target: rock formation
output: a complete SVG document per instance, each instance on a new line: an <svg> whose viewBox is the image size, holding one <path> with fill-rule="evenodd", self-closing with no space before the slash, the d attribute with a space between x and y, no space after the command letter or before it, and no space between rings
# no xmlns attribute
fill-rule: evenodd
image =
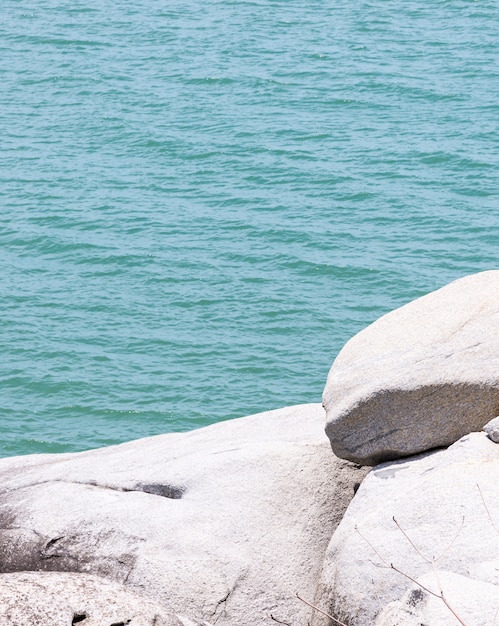
<svg viewBox="0 0 499 626"><path fill-rule="evenodd" d="M463 278L385 315L347 342L331 368L323 395L323 403L327 413L326 431L336 455L358 463L371 465L434 448L448 446L465 434L478 430L499 413L499 271L488 271Z"/></svg>
<svg viewBox="0 0 499 626"><path fill-rule="evenodd" d="M429 626L458 624L448 607L442 606L447 621L441 621L434 615L432 607L437 607L440 615L442 600L437 601L418 586L412 587L413 580L431 581L431 587L444 592L455 605L455 611L460 615L473 615L467 625L485 624L493 626L484 619L490 612L476 612L477 597L456 593L456 580L467 583L462 587L471 590L483 584L485 596L490 596L490 586L499 585L499 499L497 493L499 482L499 447L483 433L473 433L464 437L448 449L377 466L367 476L348 509L327 550L316 601L319 607L351 626L388 626L406 624L408 603L413 603L414 612L407 624ZM379 623L375 621L385 607L394 601L398 604ZM312 626L328 626L332 623L317 612ZM446 574L435 578L434 569L449 573L450 579ZM493 593L498 595L499 587Z"/></svg>
<svg viewBox="0 0 499 626"><path fill-rule="evenodd" d="M78 454L40 455L0 460L0 569L4 572L29 571L79 572L104 577L160 604L168 615L184 615L195 623L202 620L219 625L287 623L306 624L310 609L293 594L312 599L326 546L366 470L334 457L323 431L325 415L320 405L303 405L221 423L188 433L168 434Z"/></svg>
<svg viewBox="0 0 499 626"><path fill-rule="evenodd" d="M182 620L166 613L164 608L155 603L127 590L121 585L98 577L85 574L50 572L21 572L0 575L0 626L9 626L110 626L183 626Z"/></svg>

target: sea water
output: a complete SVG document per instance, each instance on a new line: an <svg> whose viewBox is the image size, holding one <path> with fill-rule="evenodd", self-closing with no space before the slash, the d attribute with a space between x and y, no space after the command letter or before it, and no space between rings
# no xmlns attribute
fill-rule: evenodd
<svg viewBox="0 0 499 626"><path fill-rule="evenodd" d="M280 0L109 0L40 0L36 3L2 0L0 27L0 263L1 321L0 456L41 452L77 451L159 433L191 429L217 421L298 403L319 402L329 367L344 342L385 312L466 274L497 267L499 133L498 4L491 0L394 1Z"/></svg>

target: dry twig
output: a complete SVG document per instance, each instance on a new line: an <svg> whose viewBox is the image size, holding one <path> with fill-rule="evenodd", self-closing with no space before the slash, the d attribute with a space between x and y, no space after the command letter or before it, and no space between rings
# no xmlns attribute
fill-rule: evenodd
<svg viewBox="0 0 499 626"><path fill-rule="evenodd" d="M482 501L482 502L487 513L489 519L495 531L499 534L499 530L496 525L490 513L490 511L487 505L481 489L479 485L477 483L477 488L480 494Z"/></svg>
<svg viewBox="0 0 499 626"><path fill-rule="evenodd" d="M301 601L308 605L310 607L332 620L337 624L340 626L347 626L345 623L332 616L332 615L324 611L315 605L304 599L299 596L298 593L295 593L296 597Z"/></svg>
<svg viewBox="0 0 499 626"><path fill-rule="evenodd" d="M397 527L406 538L410 544L421 558L426 562L431 565L439 588L439 593L435 592L418 581L393 564L394 563L388 563L374 547L370 541L363 535L357 527L354 527L356 531L371 548L384 564L389 568L411 581L429 594L441 600L462 626L468 626L450 604L445 596L441 587L435 567L436 559L434 558L430 559L426 558L394 517L393 520ZM438 557L440 559L454 543L458 535L456 535L443 554ZM462 528L461 524L458 534ZM464 517L462 522L464 525Z"/></svg>

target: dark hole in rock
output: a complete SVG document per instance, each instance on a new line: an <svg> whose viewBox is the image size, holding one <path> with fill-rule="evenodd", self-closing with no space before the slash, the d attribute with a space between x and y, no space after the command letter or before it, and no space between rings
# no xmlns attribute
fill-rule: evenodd
<svg viewBox="0 0 499 626"><path fill-rule="evenodd" d="M150 484L145 484L141 483L137 484L134 490L140 491L154 495L172 499L181 499L184 493L184 488L166 484L158 484L154 483Z"/></svg>
<svg viewBox="0 0 499 626"><path fill-rule="evenodd" d="M354 486L353 487L354 494L356 494L359 488L360 488L360 484L362 483L358 482L355 482Z"/></svg>
<svg viewBox="0 0 499 626"><path fill-rule="evenodd" d="M130 624L131 620L128 620L125 622L112 623L110 626L128 626L126 625Z"/></svg>
<svg viewBox="0 0 499 626"><path fill-rule="evenodd" d="M424 600L425 596L425 595L422 589L415 589L411 591L408 601L409 605L415 607Z"/></svg>
<svg viewBox="0 0 499 626"><path fill-rule="evenodd" d="M85 613L81 614L80 614L75 613L73 616L72 622L71 624L73 625L83 621L87 618L87 616Z"/></svg>

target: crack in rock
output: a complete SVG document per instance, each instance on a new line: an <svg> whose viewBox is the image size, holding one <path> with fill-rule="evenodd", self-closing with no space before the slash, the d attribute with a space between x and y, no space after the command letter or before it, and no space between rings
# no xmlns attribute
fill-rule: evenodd
<svg viewBox="0 0 499 626"><path fill-rule="evenodd" d="M64 536L59 536L52 539L50 539L40 551L40 557L43 559L60 558L63 554L50 550L55 549L56 551L56 544L64 538ZM67 556L67 553L64 554Z"/></svg>
<svg viewBox="0 0 499 626"><path fill-rule="evenodd" d="M134 492L140 492L170 499L181 499L185 492L185 487L172 485L167 483L138 483L133 487L116 487L109 485L102 485L97 483L97 481L73 481L58 479L52 479L48 480L35 482L10 489L0 491L0 494L5 494L46 484L57 483L80 485L92 487L125 493Z"/></svg>
<svg viewBox="0 0 499 626"><path fill-rule="evenodd" d="M227 615L227 611L226 609L228 600L238 586L236 582L232 587L228 589L224 597L217 601L217 603L212 613L212 617L216 618L214 623L216 624L222 615ZM221 608L221 612L217 617L218 608Z"/></svg>

